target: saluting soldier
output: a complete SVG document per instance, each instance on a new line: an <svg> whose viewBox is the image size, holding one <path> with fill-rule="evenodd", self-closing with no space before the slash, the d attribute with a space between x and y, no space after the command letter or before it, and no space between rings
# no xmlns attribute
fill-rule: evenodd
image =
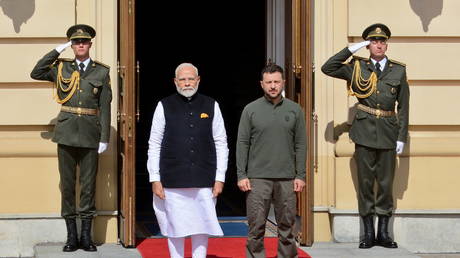
<svg viewBox="0 0 460 258"><path fill-rule="evenodd" d="M357 112L350 130L350 136L355 144L355 156L357 167L359 189L358 198L359 213L363 221L364 229L364 236L360 243L358 248L369 248L375 245L391 248L397 248L397 243L392 240L388 233L388 224L394 207L392 189L394 177L396 154L401 154L408 134L409 88L406 75L406 68L404 64L388 58L385 54L388 48L387 40L392 36L389 28L383 24L377 23L366 28L362 34L364 41L345 48L329 59L322 67L322 71L329 76L346 80L348 84L349 95L356 96L359 102L357 106ZM364 46L370 51L370 58L365 58L354 56L349 63L345 63L354 53ZM378 217L378 228L376 239L373 220L375 213ZM378 188L374 198L374 184L376 180Z"/></svg>
<svg viewBox="0 0 460 258"><path fill-rule="evenodd" d="M92 27L82 24L78 24L69 28L67 32L68 43L58 46L39 60L31 73L32 79L50 81L55 83L55 100L62 105L54 130L54 136L52 140L58 144L57 149L62 199L61 208L61 215L65 219L67 231L67 242L63 248L63 252L71 252L76 250L80 247L86 251L94 251L98 250L91 240L91 231L92 219L96 214L95 199L96 176L98 165L98 155L106 150L110 136L110 123L111 115L110 106L112 95L110 86L109 67L90 58L89 51L92 45L91 39L95 37L96 33ZM78 165L80 169L80 208L76 209L75 191L76 171ZM75 55L75 59L63 59L58 57L70 45ZM77 240L76 217L80 217L82 223L80 241Z"/></svg>

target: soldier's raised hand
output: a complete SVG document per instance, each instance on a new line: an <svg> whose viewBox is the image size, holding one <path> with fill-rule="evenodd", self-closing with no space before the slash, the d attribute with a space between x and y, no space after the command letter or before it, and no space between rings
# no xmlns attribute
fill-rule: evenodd
<svg viewBox="0 0 460 258"><path fill-rule="evenodd" d="M367 46L371 43L370 42L368 39L367 41L365 41L358 43L352 45L348 47L349 51L354 54L356 52L363 47Z"/></svg>
<svg viewBox="0 0 460 258"><path fill-rule="evenodd" d="M55 48L56 51L60 53L62 53L67 47L71 46L72 42L70 41L66 42L68 43L62 44L60 45Z"/></svg>

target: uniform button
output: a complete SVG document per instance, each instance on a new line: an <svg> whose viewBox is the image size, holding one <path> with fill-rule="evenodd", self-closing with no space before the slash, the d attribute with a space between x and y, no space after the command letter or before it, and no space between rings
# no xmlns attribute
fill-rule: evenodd
<svg viewBox="0 0 460 258"><path fill-rule="evenodd" d="M378 94L381 92L379 91L375 92Z"/></svg>
<svg viewBox="0 0 460 258"><path fill-rule="evenodd" d="M191 129L192 128L195 126L192 124L189 125Z"/></svg>
<svg viewBox="0 0 460 258"><path fill-rule="evenodd" d="M80 90L80 92L83 92L83 90Z"/></svg>
<svg viewBox="0 0 460 258"><path fill-rule="evenodd" d="M194 139L194 137L189 137L191 138L189 139L193 141Z"/></svg>
<svg viewBox="0 0 460 258"><path fill-rule="evenodd" d="M193 167L194 163L194 162L192 162L191 164Z"/></svg>
<svg viewBox="0 0 460 258"><path fill-rule="evenodd" d="M79 105L83 104L81 103L83 102L79 102Z"/></svg>
<svg viewBox="0 0 460 258"><path fill-rule="evenodd" d="M189 115L192 116L193 114L193 112L190 112Z"/></svg>
<svg viewBox="0 0 460 258"><path fill-rule="evenodd" d="M189 151L192 153L194 153L194 150L192 149Z"/></svg>
<svg viewBox="0 0 460 258"><path fill-rule="evenodd" d="M380 104L377 104L377 107L380 107Z"/></svg>

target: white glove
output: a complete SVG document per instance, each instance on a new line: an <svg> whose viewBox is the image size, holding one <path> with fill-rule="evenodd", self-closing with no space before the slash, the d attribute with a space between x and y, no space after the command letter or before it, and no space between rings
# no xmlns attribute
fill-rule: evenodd
<svg viewBox="0 0 460 258"><path fill-rule="evenodd" d="M101 142L99 143L98 154L99 154L103 153L107 148L108 147L108 143Z"/></svg>
<svg viewBox="0 0 460 258"><path fill-rule="evenodd" d="M56 47L55 49L57 52L62 53L67 47L71 46L72 42L71 44L71 41L68 42L64 44L62 44Z"/></svg>
<svg viewBox="0 0 460 258"><path fill-rule="evenodd" d="M398 155L402 153L404 148L405 143L400 141L397 141L396 144L397 145L396 148L396 152Z"/></svg>
<svg viewBox="0 0 460 258"><path fill-rule="evenodd" d="M355 53L360 49L363 47L364 47L370 44L370 41L368 40L366 41L362 41L364 42L357 43L348 47L349 51L354 54Z"/></svg>

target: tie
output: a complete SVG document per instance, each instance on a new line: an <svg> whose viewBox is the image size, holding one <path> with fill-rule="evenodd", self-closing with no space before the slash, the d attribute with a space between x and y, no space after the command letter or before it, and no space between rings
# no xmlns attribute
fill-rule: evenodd
<svg viewBox="0 0 460 258"><path fill-rule="evenodd" d="M84 69L85 67L84 63L80 63L79 65L80 69L79 73L80 71L80 74L82 74L84 73Z"/></svg>
<svg viewBox="0 0 460 258"><path fill-rule="evenodd" d="M375 66L377 75L379 78L381 74L381 70L380 67L381 67L379 62L376 62Z"/></svg>

